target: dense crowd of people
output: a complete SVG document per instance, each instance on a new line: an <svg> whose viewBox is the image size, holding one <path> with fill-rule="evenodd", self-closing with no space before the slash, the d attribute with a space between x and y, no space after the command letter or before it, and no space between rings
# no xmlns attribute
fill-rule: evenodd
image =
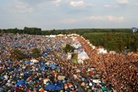
<svg viewBox="0 0 138 92"><path fill-rule="evenodd" d="M0 92L115 92L115 90L118 92L137 92L138 78L138 56L136 55L110 54L102 54L104 55L97 54L97 50L92 48L84 38L78 35L78 40L81 44L83 49L88 53L89 59L84 61L84 63L78 64L80 63L75 63L67 59L68 56L69 55L62 50L65 45L74 43L71 36L41 36L37 35L17 34L3 34L0 38ZM23 60L15 60L10 57L10 50L17 48L23 52L27 54L27 58ZM31 50L36 47L40 49L41 57L34 59L31 58ZM32 62L33 59L37 62Z"/></svg>
<svg viewBox="0 0 138 92"><path fill-rule="evenodd" d="M112 54L106 53L108 54L102 54L100 55L95 52L97 52L97 48L93 49L91 45L88 44L88 40L86 40L82 37L78 37L78 38L82 45L85 50L89 56L91 61L88 63L94 66L103 73L103 78L105 78L107 84L110 83L113 85L117 92L137 92L138 90L138 54L135 54L133 53L125 55L121 53Z"/></svg>

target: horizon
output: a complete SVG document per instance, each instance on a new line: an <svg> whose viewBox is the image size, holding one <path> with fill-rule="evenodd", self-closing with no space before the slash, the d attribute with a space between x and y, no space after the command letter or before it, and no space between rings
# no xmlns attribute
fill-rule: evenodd
<svg viewBox="0 0 138 92"><path fill-rule="evenodd" d="M132 30L132 28L134 28L134 27L131 27L131 28L68 28L68 29L42 29L42 28L40 28L41 29L41 31L51 31L51 30L75 30L75 29L78 30L78 29L81 29L82 30L82 29L129 29ZM16 26L15 28L0 28L1 30L16 29L16 28L20 30L23 30L24 28L17 28ZM38 27L27 27L27 28L38 28ZM136 26L135 28L137 28ZM25 26L26 27L26 26Z"/></svg>

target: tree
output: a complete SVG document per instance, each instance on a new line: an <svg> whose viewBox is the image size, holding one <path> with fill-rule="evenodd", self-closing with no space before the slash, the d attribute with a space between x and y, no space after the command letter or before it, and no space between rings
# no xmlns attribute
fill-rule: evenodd
<svg viewBox="0 0 138 92"><path fill-rule="evenodd" d="M24 27L23 32L27 34L31 34L40 35L41 33L41 29L40 28L32 27Z"/></svg>
<svg viewBox="0 0 138 92"><path fill-rule="evenodd" d="M12 49L10 52L11 56L10 57L16 60L21 60L26 58L26 54L22 52L18 49Z"/></svg>
<svg viewBox="0 0 138 92"><path fill-rule="evenodd" d="M69 52L74 52L74 49L71 45L67 44L66 45L63 49L66 53Z"/></svg>
<svg viewBox="0 0 138 92"><path fill-rule="evenodd" d="M34 48L33 50L32 48L32 54L33 58L37 58L40 57L40 50L38 48Z"/></svg>

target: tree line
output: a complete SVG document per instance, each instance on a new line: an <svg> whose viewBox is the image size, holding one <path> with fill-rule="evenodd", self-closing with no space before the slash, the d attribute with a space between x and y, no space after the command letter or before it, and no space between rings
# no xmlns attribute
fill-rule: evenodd
<svg viewBox="0 0 138 92"><path fill-rule="evenodd" d="M57 30L56 29L50 30L41 30L41 28L33 27L25 27L22 29L15 28L7 29L0 29L0 33L14 33L25 34L40 35L49 35L54 34L52 35L63 34L68 34L75 33L81 35L85 34L86 33L96 33L94 32L102 33L100 32L104 33L103 32L107 33L111 32L115 33L113 32L117 32L121 33L119 32L124 33L132 33L132 30L128 28L115 28L117 29L109 28L105 28L97 29L99 28L95 29L97 28L87 29L89 28L83 29L71 29ZM138 32L138 31L136 32L137 34Z"/></svg>
<svg viewBox="0 0 138 92"><path fill-rule="evenodd" d="M41 28L31 27L24 27L24 29L13 28L9 29L0 29L0 32L1 34L6 33L12 33L17 34L15 33L24 34L28 34L37 35L41 35Z"/></svg>
<svg viewBox="0 0 138 92"><path fill-rule="evenodd" d="M90 41L93 45L98 46L102 46L108 50L111 51L121 52L128 51L132 51L137 52L138 50L138 34L121 33L86 33L82 35L84 36L82 37L84 37Z"/></svg>

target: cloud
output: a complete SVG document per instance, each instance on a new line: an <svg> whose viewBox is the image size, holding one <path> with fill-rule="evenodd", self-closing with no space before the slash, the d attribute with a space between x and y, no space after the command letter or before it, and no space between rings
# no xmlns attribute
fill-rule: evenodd
<svg viewBox="0 0 138 92"><path fill-rule="evenodd" d="M105 18L109 21L114 21L119 22L124 21L124 17L120 16L121 17L114 16L108 15L110 16L105 16Z"/></svg>
<svg viewBox="0 0 138 92"><path fill-rule="evenodd" d="M61 0L16 0L16 2L21 2L27 4L32 7L35 7L43 5L47 6L47 5L51 4L55 4L56 6L60 6L58 5L63 1Z"/></svg>
<svg viewBox="0 0 138 92"><path fill-rule="evenodd" d="M22 13L31 12L33 11L33 8L29 6L29 5L24 3L24 2L19 1L14 4L14 8L17 9L18 12L24 12Z"/></svg>
<svg viewBox="0 0 138 92"><path fill-rule="evenodd" d="M127 4L128 2L128 0L118 0L116 1L120 4Z"/></svg>
<svg viewBox="0 0 138 92"><path fill-rule="evenodd" d="M74 7L78 7L79 6L80 7L85 5L84 1L82 0L80 1L72 1L71 0L70 5Z"/></svg>
<svg viewBox="0 0 138 92"><path fill-rule="evenodd" d="M103 21L116 22L123 22L124 21L124 17L120 16L116 16L109 15L105 16L94 16L86 17L79 19L65 19L61 22L63 23L70 24L80 23L86 21L92 21L90 20L97 21Z"/></svg>
<svg viewBox="0 0 138 92"><path fill-rule="evenodd" d="M58 4L63 0L55 0L56 5L60 5Z"/></svg>
<svg viewBox="0 0 138 92"><path fill-rule="evenodd" d="M104 7L112 7L112 5L111 4L108 4L104 5Z"/></svg>
<svg viewBox="0 0 138 92"><path fill-rule="evenodd" d="M14 0L10 5L9 3L8 7L10 10L11 11L16 11L22 13L30 13L34 11L39 9L43 9L47 7L55 5L53 6L55 7L60 5L58 4L60 4L62 0L32 0L34 1L30 0Z"/></svg>
<svg viewBox="0 0 138 92"><path fill-rule="evenodd" d="M84 19L91 20L100 20L109 21L120 22L124 21L124 17L120 16L119 17L117 16L113 16L110 15L106 16L91 16Z"/></svg>
<svg viewBox="0 0 138 92"><path fill-rule="evenodd" d="M87 17L86 19L91 20L102 20L106 19L102 16L89 16L91 17Z"/></svg>
<svg viewBox="0 0 138 92"><path fill-rule="evenodd" d="M49 2L54 1L58 1L56 0L15 0L17 1L26 3L30 5L35 5L35 6L41 3Z"/></svg>

